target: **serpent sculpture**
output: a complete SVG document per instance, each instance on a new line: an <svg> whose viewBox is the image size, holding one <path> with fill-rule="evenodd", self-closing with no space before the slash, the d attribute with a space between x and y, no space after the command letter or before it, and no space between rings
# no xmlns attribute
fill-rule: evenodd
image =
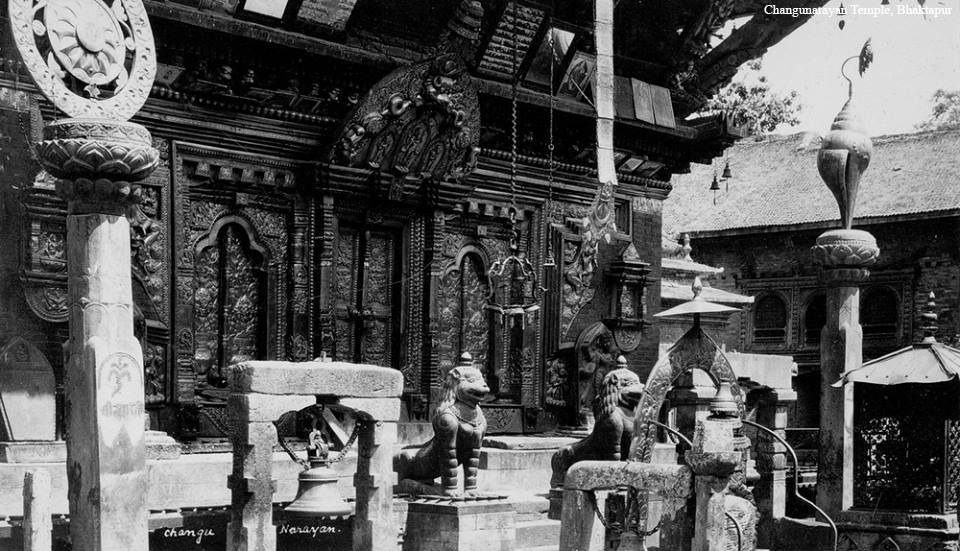
<svg viewBox="0 0 960 551"><path fill-rule="evenodd" d="M462 464L464 472L464 494L476 495L481 444L487 424L478 402L490 391L481 372L471 364L470 354L464 354L460 365L451 369L446 376L443 387L443 398L437 408L432 422L434 437L418 449L404 450L394 456L394 469L398 474L398 491L415 495L432 495L461 496L458 486L458 468ZM438 477L442 480L439 487L433 482Z"/></svg>

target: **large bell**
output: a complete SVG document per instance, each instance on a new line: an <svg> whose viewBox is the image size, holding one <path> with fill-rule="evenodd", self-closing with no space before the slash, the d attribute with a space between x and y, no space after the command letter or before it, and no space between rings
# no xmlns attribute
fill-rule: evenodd
<svg viewBox="0 0 960 551"><path fill-rule="evenodd" d="M310 437L310 449L316 453L308 456L310 468L301 472L299 476L299 484L297 496L293 502L285 508L286 515L298 517L345 517L353 514L353 509L350 504L345 502L339 492L338 481L335 471L328 466L328 449L325 443L320 440L319 431L314 430Z"/></svg>

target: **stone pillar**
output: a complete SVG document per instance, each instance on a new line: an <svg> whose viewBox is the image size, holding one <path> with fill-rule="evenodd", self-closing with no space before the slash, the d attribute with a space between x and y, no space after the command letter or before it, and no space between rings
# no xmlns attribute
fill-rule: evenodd
<svg viewBox="0 0 960 551"><path fill-rule="evenodd" d="M852 506L853 470L852 438L853 392L852 384L837 388L832 385L840 380L844 372L859 368L862 364L862 332L859 322L859 286L869 275L869 269L877 260L879 249L873 236L864 231L852 229L854 210L860 178L868 166L872 152L872 144L852 105L852 95L837 116L822 143L817 160L820 175L835 197L840 210L842 229L828 231L819 236L812 250L814 260L822 266L823 281L828 288L826 322L821 334L821 378L819 452L816 503L831 517Z"/></svg>
<svg viewBox="0 0 960 551"><path fill-rule="evenodd" d="M52 524L50 503L51 499L51 480L50 473L43 468L25 473L23 492L23 551L52 551Z"/></svg>
<svg viewBox="0 0 960 551"><path fill-rule="evenodd" d="M146 177L156 167L158 155L145 128L131 123L99 120L65 119L48 124L36 151L46 169L58 178L57 191L67 202L67 249L69 325L68 356L65 375L67 464L71 538L76 550L147 550L146 473L145 469L143 364L140 344L134 336L130 254L130 228L124 211L137 196L131 183Z"/></svg>
<svg viewBox="0 0 960 551"><path fill-rule="evenodd" d="M393 512L393 460L394 446L397 440L397 417L391 420L371 422L364 427L358 438L358 465L354 480L356 495L356 515L354 519L353 551L365 551L397 548L398 530Z"/></svg>
<svg viewBox="0 0 960 551"><path fill-rule="evenodd" d="M144 394L142 352L133 327L129 224L124 212L137 197L133 184L148 176L157 166L159 154L152 146L150 133L140 125L127 122L144 104L154 81L156 63L152 32L141 0L117 0L110 6L100 2L46 4L42 16L30 0L9 0L8 11L13 41L40 92L70 117L49 123L34 151L43 168L57 180L56 188L67 203L67 244L69 333L65 378L67 469L72 547L78 551L144 551L148 548L144 430ZM87 61L97 58L97 70L89 69ZM56 19L57 26L43 24Z"/></svg>
<svg viewBox="0 0 960 551"><path fill-rule="evenodd" d="M859 368L862 364L862 332L859 322L859 281L863 281L869 273L866 269L831 268L825 265L824 280L828 284L826 322L821 334L821 376L819 448L816 503L829 515L834 516L852 506L853 482L853 384L837 388L831 385L841 379L844 372ZM824 239L825 235L818 238L818 244Z"/></svg>
<svg viewBox="0 0 960 551"><path fill-rule="evenodd" d="M761 548L772 548L774 541L774 526L777 519L784 518L787 496L786 477L788 460L785 447L775 440L760 434L755 445L756 453L756 466L760 477L753 490L759 515L758 532L758 543ZM766 391L760 396L757 412L757 423L769 428L784 438L787 425L787 407L796 400L796 391L779 389Z"/></svg>

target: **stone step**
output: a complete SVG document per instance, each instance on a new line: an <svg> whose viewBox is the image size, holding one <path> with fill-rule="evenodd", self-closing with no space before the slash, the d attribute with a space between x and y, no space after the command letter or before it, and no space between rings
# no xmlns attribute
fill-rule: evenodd
<svg viewBox="0 0 960 551"><path fill-rule="evenodd" d="M552 546L555 550L559 544L559 540L561 524L560 521L545 519L521 522L517 522L516 527L516 545L518 549L546 546Z"/></svg>

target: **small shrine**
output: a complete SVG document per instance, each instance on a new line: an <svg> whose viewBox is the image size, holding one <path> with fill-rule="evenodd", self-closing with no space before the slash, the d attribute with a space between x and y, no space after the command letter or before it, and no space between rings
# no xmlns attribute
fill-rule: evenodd
<svg viewBox="0 0 960 551"><path fill-rule="evenodd" d="M840 528L843 536L863 548L874 548L889 539L895 544L895 549L927 549L937 542L957 541L957 463L951 460L960 449L960 409L957 404L960 393L960 350L936 341L937 317L933 292L921 317L924 336L921 342L866 363L862 367L848 371L834 386L852 385L854 398L852 405L853 433L853 507L841 515ZM920 534L911 529L921 518L927 528ZM872 526L882 526L882 530L867 528L864 522L868 515Z"/></svg>

